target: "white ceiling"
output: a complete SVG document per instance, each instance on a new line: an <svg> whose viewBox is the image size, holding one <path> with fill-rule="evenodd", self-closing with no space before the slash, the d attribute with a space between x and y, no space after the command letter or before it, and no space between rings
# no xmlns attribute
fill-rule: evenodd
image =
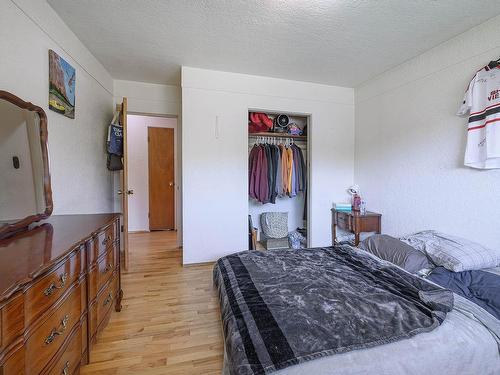
<svg viewBox="0 0 500 375"><path fill-rule="evenodd" d="M403 62L500 13L500 0L228 0L81 0L77 1L59 0L46 0L111 74L116 79L179 85L180 65L353 87Z"/></svg>

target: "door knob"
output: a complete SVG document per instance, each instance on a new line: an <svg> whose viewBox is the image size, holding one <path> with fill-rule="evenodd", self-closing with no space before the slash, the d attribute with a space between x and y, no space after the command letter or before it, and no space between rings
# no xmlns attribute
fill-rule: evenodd
<svg viewBox="0 0 500 375"><path fill-rule="evenodd" d="M175 185L174 184L173 182L169 182L169 186L171 187Z"/></svg>
<svg viewBox="0 0 500 375"><path fill-rule="evenodd" d="M118 195L122 195L123 191L122 193L122 190L119 190L117 191Z"/></svg>
<svg viewBox="0 0 500 375"><path fill-rule="evenodd" d="M129 195L133 195L134 194L134 190L127 190L127 194Z"/></svg>

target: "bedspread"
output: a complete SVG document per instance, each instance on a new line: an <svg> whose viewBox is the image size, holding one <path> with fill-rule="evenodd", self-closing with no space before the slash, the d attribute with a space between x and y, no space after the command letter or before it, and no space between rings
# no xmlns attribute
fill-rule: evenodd
<svg viewBox="0 0 500 375"><path fill-rule="evenodd" d="M347 246L331 248L308 249L299 251L281 250L262 252L249 251L231 255L220 259L214 268L214 281L219 291L225 343L226 371L231 374L264 374L326 356L383 345L433 330L441 324L453 306L453 294L391 265L382 263Z"/></svg>

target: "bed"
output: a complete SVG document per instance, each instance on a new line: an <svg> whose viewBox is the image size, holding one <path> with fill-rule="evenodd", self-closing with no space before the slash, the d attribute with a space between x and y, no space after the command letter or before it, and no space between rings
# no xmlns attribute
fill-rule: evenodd
<svg viewBox="0 0 500 375"><path fill-rule="evenodd" d="M241 252L219 259L214 268L214 283L219 293L225 353L223 374L264 374L289 375L300 374L333 375L375 374L392 375L440 374L445 373L495 375L500 374L500 321L475 304L432 283L424 280L372 255L347 246L333 248L309 249L298 251ZM500 273L500 269L490 271Z"/></svg>

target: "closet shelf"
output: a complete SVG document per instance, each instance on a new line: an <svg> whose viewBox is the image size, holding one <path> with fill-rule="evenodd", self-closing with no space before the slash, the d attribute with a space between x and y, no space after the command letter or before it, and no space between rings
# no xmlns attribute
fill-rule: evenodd
<svg viewBox="0 0 500 375"><path fill-rule="evenodd" d="M249 133L249 137L267 137L282 138L286 138L301 139L306 140L308 136L304 135L294 135L286 133L278 133L264 132L261 132L257 133Z"/></svg>

